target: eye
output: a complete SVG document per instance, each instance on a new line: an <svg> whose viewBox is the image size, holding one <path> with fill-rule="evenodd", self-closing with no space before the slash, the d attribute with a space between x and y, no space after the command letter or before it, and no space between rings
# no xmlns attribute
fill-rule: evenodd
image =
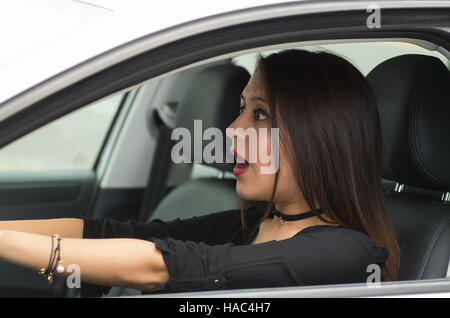
<svg viewBox="0 0 450 318"><path fill-rule="evenodd" d="M254 111L254 119L257 120L265 120L269 118L269 116L264 110L260 108L256 108Z"/></svg>

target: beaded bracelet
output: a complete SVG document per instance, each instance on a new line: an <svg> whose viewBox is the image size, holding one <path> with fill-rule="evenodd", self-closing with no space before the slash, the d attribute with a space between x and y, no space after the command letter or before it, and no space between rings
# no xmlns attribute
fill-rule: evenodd
<svg viewBox="0 0 450 318"><path fill-rule="evenodd" d="M64 272L64 267L62 264L62 260L60 254L61 248L60 243L61 239L60 235L56 234L55 234L51 236L52 241L50 258L49 260L49 264L47 268L44 268L39 271L38 274L46 276L49 284L52 284L54 280L53 276L53 272L56 270L59 274L60 273ZM55 237L57 240L57 245L55 249L53 249L54 247L54 241ZM58 254L57 258L56 258L56 254Z"/></svg>

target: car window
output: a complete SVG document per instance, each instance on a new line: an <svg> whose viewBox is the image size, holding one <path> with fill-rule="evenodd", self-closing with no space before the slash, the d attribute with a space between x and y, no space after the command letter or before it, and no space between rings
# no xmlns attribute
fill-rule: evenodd
<svg viewBox="0 0 450 318"><path fill-rule="evenodd" d="M93 168L110 126L123 98L124 94L118 94L87 106L58 119L38 129L8 145L0 150L0 172L21 171L38 171L80 169L89 170Z"/></svg>

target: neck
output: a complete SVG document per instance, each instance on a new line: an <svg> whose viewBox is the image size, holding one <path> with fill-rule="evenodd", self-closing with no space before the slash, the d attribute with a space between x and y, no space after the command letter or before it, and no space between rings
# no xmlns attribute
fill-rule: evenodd
<svg viewBox="0 0 450 318"><path fill-rule="evenodd" d="M297 201L287 202L288 201L280 202L275 202L274 206L276 210L280 211L283 215L297 215L306 212L311 211L311 207L303 200L301 201ZM309 218L304 220L298 221L303 224L314 225L322 224L333 225L339 225L339 224L331 221L326 214L321 214L321 218L325 219L326 221L319 220L317 217ZM274 224L278 222L278 218L273 218ZM320 208L320 206L316 201L316 208ZM295 222L289 222L292 223L297 223Z"/></svg>
<svg viewBox="0 0 450 318"><path fill-rule="evenodd" d="M293 202L279 202L274 204L275 209L281 212L286 215L294 215L309 211L311 211L311 209L308 204L304 201L297 201Z"/></svg>

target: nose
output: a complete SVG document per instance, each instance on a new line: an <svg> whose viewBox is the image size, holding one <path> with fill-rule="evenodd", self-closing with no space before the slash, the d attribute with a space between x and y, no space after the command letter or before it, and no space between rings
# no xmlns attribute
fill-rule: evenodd
<svg viewBox="0 0 450 318"><path fill-rule="evenodd" d="M233 135L232 131L237 127L237 123L239 119L240 116L238 116L226 129L226 134L228 137L233 139L234 136Z"/></svg>
<svg viewBox="0 0 450 318"><path fill-rule="evenodd" d="M231 139L232 143L230 148L228 149L231 154L235 156L237 152L236 150L239 150L240 154L238 155L245 158L246 148L247 148L246 135L245 131L248 127L245 126L245 118L242 114L241 116L239 116L227 127L226 132L227 137ZM244 147L243 149L235 149L238 148Z"/></svg>
<svg viewBox="0 0 450 318"><path fill-rule="evenodd" d="M233 142L235 141L235 137L237 138L241 138L239 132L246 129L243 124L242 126L243 117L243 116L239 115L226 129L226 136L233 140Z"/></svg>
<svg viewBox="0 0 450 318"><path fill-rule="evenodd" d="M240 113L237 117L226 129L226 134L229 138L234 139L234 137L238 135L238 133L241 129L245 131L248 125L248 121L245 116L246 116L245 113Z"/></svg>
<svg viewBox="0 0 450 318"><path fill-rule="evenodd" d="M236 121L239 119L235 119L232 124L229 125L226 129L226 137L231 139L231 146L228 150L230 154L234 157L235 153L235 149L234 151L236 140L235 142L236 132L234 131L236 128Z"/></svg>
<svg viewBox="0 0 450 318"><path fill-rule="evenodd" d="M240 116L239 116L226 128L225 132L227 137L231 139L234 145L234 138L236 134L234 130L237 128L237 123L239 119Z"/></svg>

